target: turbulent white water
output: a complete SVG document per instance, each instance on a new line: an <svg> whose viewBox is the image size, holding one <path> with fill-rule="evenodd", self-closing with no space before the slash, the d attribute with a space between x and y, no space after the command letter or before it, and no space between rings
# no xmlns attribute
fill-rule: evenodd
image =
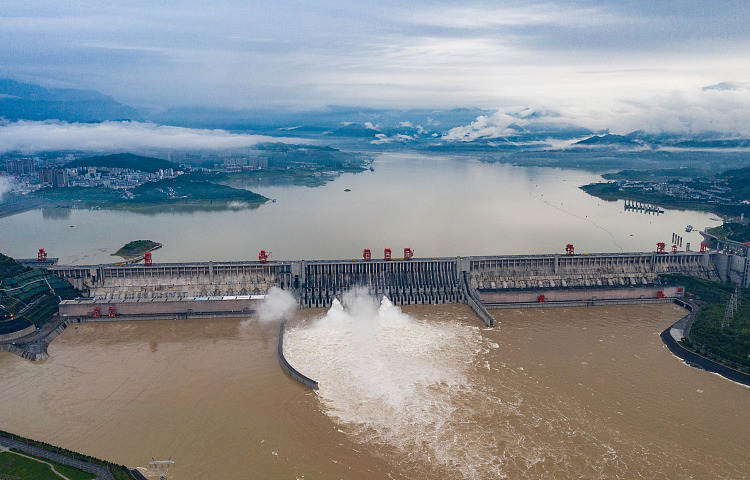
<svg viewBox="0 0 750 480"><path fill-rule="evenodd" d="M474 407L469 400L474 389L468 376L468 369L477 359L478 354L498 345L491 345L483 339L479 328L456 322L431 323L414 319L384 297L379 304L362 290L344 295L343 304L336 301L324 317L310 323L290 328L285 341L285 355L301 372L319 382L319 398L326 413L358 440L380 444L395 449L405 462L411 460L428 461L459 472L468 478L485 476L490 470L497 472L488 462L497 462L481 452L488 433L471 425Z"/></svg>

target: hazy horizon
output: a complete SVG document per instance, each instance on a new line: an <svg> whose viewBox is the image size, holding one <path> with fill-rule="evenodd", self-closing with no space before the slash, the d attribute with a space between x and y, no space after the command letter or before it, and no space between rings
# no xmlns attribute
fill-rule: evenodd
<svg viewBox="0 0 750 480"><path fill-rule="evenodd" d="M228 1L206 6L198 2L112 2L106 6L77 2L35 1L0 5L0 76L48 86L96 90L143 111L158 111L170 108L205 107L224 109L314 109L329 105L388 108L432 108L481 107L499 112L466 127L470 130L503 130L509 122L508 114L528 109L555 121L565 121L595 130L608 129L620 133L636 129L692 133L710 131L747 135L750 122L750 29L746 28L750 7L743 1L694 2L603 2L554 0L545 2L470 2L457 7L449 3L412 3L407 8L395 2L380 3L377 8L361 3L330 1L313 5L291 1L265 5Z"/></svg>

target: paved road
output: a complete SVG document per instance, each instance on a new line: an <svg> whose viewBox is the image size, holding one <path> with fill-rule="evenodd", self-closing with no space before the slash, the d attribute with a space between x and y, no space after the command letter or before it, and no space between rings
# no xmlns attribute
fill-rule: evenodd
<svg viewBox="0 0 750 480"><path fill-rule="evenodd" d="M93 464L88 462L70 457L38 447L29 445L25 443L0 435L0 445L9 448L13 448L38 457L43 458L96 475L99 480L115 480L114 477L107 467Z"/></svg>

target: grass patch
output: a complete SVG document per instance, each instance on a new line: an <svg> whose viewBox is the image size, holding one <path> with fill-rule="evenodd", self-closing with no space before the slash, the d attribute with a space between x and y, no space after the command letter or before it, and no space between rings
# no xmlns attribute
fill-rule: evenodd
<svg viewBox="0 0 750 480"><path fill-rule="evenodd" d="M97 465L101 465L108 468L116 480L135 480L127 467L103 460L87 455L72 451L43 442L30 439L8 432L0 430L0 435L17 440L31 446L36 446L52 452L59 453L66 456L88 462Z"/></svg>
<svg viewBox="0 0 750 480"><path fill-rule="evenodd" d="M731 223L725 223L720 226L714 227L707 229L707 232L723 240L730 240L743 243L746 242L750 242L750 225L744 225L740 223Z"/></svg>
<svg viewBox="0 0 750 480"><path fill-rule="evenodd" d="M689 338L684 341L684 345L702 355L725 364L730 367L745 372L750 372L750 292L743 291L740 308L726 328L721 326L728 300L736 287L732 284L716 282L678 274L662 275L663 281L669 284L685 285L688 298L696 300L701 307L690 330Z"/></svg>
<svg viewBox="0 0 750 480"><path fill-rule="evenodd" d="M21 480L60 480L63 478L58 475L47 465L36 460L24 457L14 452L5 451L0 453L0 474ZM47 460L41 459L54 465L59 472L72 480L90 480L96 477L94 475L66 466Z"/></svg>

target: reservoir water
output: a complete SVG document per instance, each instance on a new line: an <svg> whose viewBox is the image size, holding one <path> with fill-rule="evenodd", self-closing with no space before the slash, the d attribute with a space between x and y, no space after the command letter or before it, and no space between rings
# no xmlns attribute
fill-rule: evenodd
<svg viewBox="0 0 750 480"><path fill-rule="evenodd" d="M652 251L659 240L669 243L673 232L678 233L697 250L701 238L697 230L718 224L705 212L669 210L658 216L623 210L623 202L606 202L590 196L577 187L602 178L584 171L481 163L472 159L396 153L376 155L373 171L344 175L324 186L315 188L291 186L267 187L247 184L248 188L275 200L255 209L191 212L170 211L148 214L119 211L47 208L0 219L0 251L15 257L32 257L41 246L64 263L102 263L116 260L110 255L130 240L150 239L163 243L164 248L154 253L154 261L224 260L254 259L261 249L270 250L276 259L359 258L363 248L370 248L377 257L388 246L398 254L405 246L415 249L417 256L442 256L541 253L562 253L566 244L574 243L577 252ZM689 223L697 228L691 234L683 231Z"/></svg>
<svg viewBox="0 0 750 480"><path fill-rule="evenodd" d="M280 479L485 478L746 478L750 469L750 389L685 365L663 346L657 333L685 313L675 305L658 305L492 311L501 324L493 330L481 328L470 309L461 305L408 307L405 315L386 305L379 314L362 307L347 312L301 311L287 338L289 358L322 383L317 394L294 382L279 369L275 352L278 324L238 319L90 323L68 328L50 347L50 359L35 364L0 352L0 422L4 429L132 466L144 466L153 457L175 459L177 480L268 478Z"/></svg>
<svg viewBox="0 0 750 480"><path fill-rule="evenodd" d="M397 307L361 296L329 310L300 311L291 324L286 345L289 359L322 386L314 393L283 374L276 356L278 325L247 318L74 324L49 346L50 359L34 363L0 352L0 423L3 429L131 466L145 466L152 457L175 459L177 480L268 478L296 479L525 478L747 478L750 467L750 389L686 365L666 350L657 334L685 313L674 305L534 309L493 311L500 326L485 330L469 308L460 305ZM600 251L647 251L676 232L698 248L700 228L716 224L705 212L668 210L660 216L624 211L622 202L600 201L577 188L601 177L583 171L524 167L409 154L378 154L372 172L347 174L320 188L246 186L276 200L258 208L213 212L165 212L153 214L99 210L44 209L0 219L0 251L16 257L32 257L40 246L67 263L112 262L110 254L129 240L149 238L165 245L154 254L156 261L253 259L260 249L272 250L275 258L354 258L366 247L378 254L385 248L414 247L418 256L505 254L562 252L566 243L575 243L577 253ZM697 231L684 233L690 223Z"/></svg>

